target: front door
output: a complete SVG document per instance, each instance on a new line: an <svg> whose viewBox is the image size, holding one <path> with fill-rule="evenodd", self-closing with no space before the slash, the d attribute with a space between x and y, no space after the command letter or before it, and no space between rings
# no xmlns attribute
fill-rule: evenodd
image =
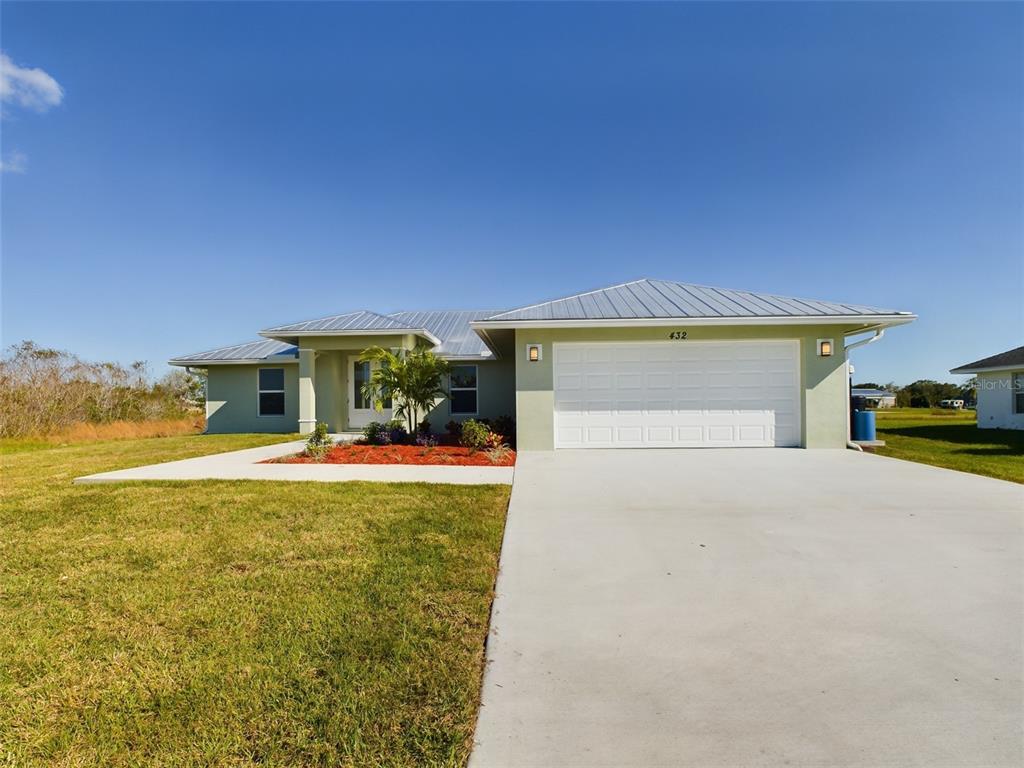
<svg viewBox="0 0 1024 768"><path fill-rule="evenodd" d="M360 360L358 356L349 357L348 424L349 429L361 429L372 421L387 422L392 418L391 401L385 401L384 410L379 412L374 410L372 402L363 395L363 385L368 382L371 370L371 362Z"/></svg>

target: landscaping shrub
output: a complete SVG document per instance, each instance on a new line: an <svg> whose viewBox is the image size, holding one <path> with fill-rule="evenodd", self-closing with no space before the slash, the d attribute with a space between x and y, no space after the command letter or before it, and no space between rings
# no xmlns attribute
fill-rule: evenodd
<svg viewBox="0 0 1024 768"><path fill-rule="evenodd" d="M463 422L461 426L460 441L461 445L472 450L480 450L488 446L491 433L488 427L484 424L476 420L471 419Z"/></svg>
<svg viewBox="0 0 1024 768"><path fill-rule="evenodd" d="M334 443L329 436L327 424L323 422L317 422L306 443L305 450L305 454L314 460L321 461L327 454L334 445Z"/></svg>
<svg viewBox="0 0 1024 768"><path fill-rule="evenodd" d="M438 445L438 441L436 437L429 433L424 433L422 432L415 437L415 445L423 447L435 447Z"/></svg>
<svg viewBox="0 0 1024 768"><path fill-rule="evenodd" d="M397 419L391 419L386 426L389 432L389 436L391 444L406 444L409 440L409 434L405 426L401 420Z"/></svg>
<svg viewBox="0 0 1024 768"><path fill-rule="evenodd" d="M387 445L391 444L391 431L389 426L380 422L371 422L363 428L363 436L365 441L371 445Z"/></svg>
<svg viewBox="0 0 1024 768"><path fill-rule="evenodd" d="M502 415L495 419L493 425L493 431L504 437L508 441L514 440L515 434L515 423L513 418L509 415Z"/></svg>
<svg viewBox="0 0 1024 768"><path fill-rule="evenodd" d="M500 444L489 448L485 453L489 460L494 464L501 464L508 457L511 452L511 450L507 444Z"/></svg>

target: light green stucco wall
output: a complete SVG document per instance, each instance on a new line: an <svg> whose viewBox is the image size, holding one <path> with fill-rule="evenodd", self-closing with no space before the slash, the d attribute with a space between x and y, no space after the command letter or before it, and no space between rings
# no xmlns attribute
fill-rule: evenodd
<svg viewBox="0 0 1024 768"><path fill-rule="evenodd" d="M295 363L279 364L270 363L265 365L213 365L208 368L207 399L207 433L293 433L298 431L298 367ZM277 417L258 416L258 371L260 367L273 368L283 368L285 373L285 415Z"/></svg>
<svg viewBox="0 0 1024 768"><path fill-rule="evenodd" d="M668 341L669 331L687 330L687 340L675 342L682 344L704 340L798 339L801 343L801 426L803 447L812 448L844 448L847 440L847 402L842 329L835 326L687 326L681 323L678 329L662 327L547 329L515 330L517 447L521 450L552 450L554 446L553 342L643 341ZM816 355L817 338L833 338L835 354L825 359ZM543 344L543 360L532 363L526 360L526 345L534 343Z"/></svg>
<svg viewBox="0 0 1024 768"><path fill-rule="evenodd" d="M294 362L283 364L253 364L213 365L208 368L208 433L264 432L287 433L299 431L299 365ZM316 354L313 387L315 391L315 416L317 420L326 422L330 431L337 432L348 430L349 376L350 355L358 356L363 348L323 349ZM514 360L453 361L453 364L476 364L478 370L478 418L494 419L504 415L515 416L515 389ZM257 370L261 367L281 367L285 369L285 415L281 417L261 417L257 416L258 388ZM448 422L453 419L460 421L474 417L450 415L448 399L444 399L428 415L434 432L443 433Z"/></svg>
<svg viewBox="0 0 1024 768"><path fill-rule="evenodd" d="M509 359L477 362L473 361L451 361L451 365L477 365L478 391L478 412L476 416L454 416L450 414L449 402L446 398L433 409L427 417L431 424L432 432L443 433L446 425L450 420L461 421L471 418L492 420L501 416L515 416L516 405L515 388L515 360Z"/></svg>

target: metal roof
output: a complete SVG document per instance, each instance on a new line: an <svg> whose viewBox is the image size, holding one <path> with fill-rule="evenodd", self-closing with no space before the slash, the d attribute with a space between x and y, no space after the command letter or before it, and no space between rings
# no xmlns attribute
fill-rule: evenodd
<svg viewBox="0 0 1024 768"><path fill-rule="evenodd" d="M498 313L487 317L481 322L564 320L604 320L670 318L739 318L831 316L870 316L908 314L891 310L837 302L793 298L754 292L717 288L663 280L641 279L625 283Z"/></svg>
<svg viewBox="0 0 1024 768"><path fill-rule="evenodd" d="M490 358L494 355L469 324L471 320L493 314L496 310L457 310L453 311L420 311L398 312L385 316L370 312L353 312L312 321L273 328L260 333L287 333L294 330L331 332L344 331L385 331L424 332L440 341L433 348L434 353L447 358ZM182 365L218 362L247 362L264 360L275 355L297 356L297 345L275 339L256 341L173 358L170 363Z"/></svg>
<svg viewBox="0 0 1024 768"><path fill-rule="evenodd" d="M338 332L343 331L377 331L381 330L402 332L421 329L405 326L388 317L365 310L360 310L312 320L277 326L263 330L260 334L282 334L298 332L303 333L318 331Z"/></svg>
<svg viewBox="0 0 1024 768"><path fill-rule="evenodd" d="M225 362L257 361L266 359L272 356L297 356L297 346L276 340L260 339L262 340L219 348L199 353L175 357L169 363L174 364L199 364L212 361Z"/></svg>
<svg viewBox="0 0 1024 768"><path fill-rule="evenodd" d="M851 396L876 397L895 397L894 393L885 390L870 388L851 388Z"/></svg>
<svg viewBox="0 0 1024 768"><path fill-rule="evenodd" d="M474 357L491 356L491 352L481 338L470 326L470 321L494 314L497 310L457 310L453 311L409 311L392 313L387 316L403 325L425 328L442 342L434 348L434 352L445 357Z"/></svg>
<svg viewBox="0 0 1024 768"><path fill-rule="evenodd" d="M968 373L988 369L999 369L1020 367L1024 369L1024 346L1013 349L960 366L951 370L950 373Z"/></svg>

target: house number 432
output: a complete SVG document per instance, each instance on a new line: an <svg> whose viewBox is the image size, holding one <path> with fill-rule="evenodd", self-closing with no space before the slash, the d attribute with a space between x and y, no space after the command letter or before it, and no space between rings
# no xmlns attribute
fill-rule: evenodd
<svg viewBox="0 0 1024 768"><path fill-rule="evenodd" d="M669 333L669 339L676 340L687 340L687 331L673 331Z"/></svg>

